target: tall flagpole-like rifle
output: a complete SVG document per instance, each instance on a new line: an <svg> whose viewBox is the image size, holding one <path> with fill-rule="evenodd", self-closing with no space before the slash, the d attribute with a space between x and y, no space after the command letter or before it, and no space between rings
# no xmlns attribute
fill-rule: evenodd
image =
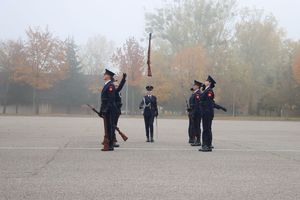
<svg viewBox="0 0 300 200"><path fill-rule="evenodd" d="M150 62L151 58L151 45L152 33L149 33L149 42L148 46L147 61L147 67L148 65L147 75L148 77L152 77L151 64L151 60Z"/></svg>
<svg viewBox="0 0 300 200"><path fill-rule="evenodd" d="M148 45L147 60L147 67L148 65L147 71L147 75L148 77L152 77L151 62L151 47L152 33L149 33L149 41ZM156 116L156 136L158 140L158 121Z"/></svg>
<svg viewBox="0 0 300 200"><path fill-rule="evenodd" d="M127 141L128 139L128 137L117 127L115 127L115 128L124 141ZM99 111L98 111L92 106L88 104L86 104L90 109L96 113L99 117L103 118L101 115Z"/></svg>

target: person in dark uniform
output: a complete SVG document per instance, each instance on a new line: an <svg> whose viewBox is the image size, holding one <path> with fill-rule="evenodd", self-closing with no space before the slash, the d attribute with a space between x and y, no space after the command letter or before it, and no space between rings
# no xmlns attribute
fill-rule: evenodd
<svg viewBox="0 0 300 200"><path fill-rule="evenodd" d="M201 146L201 125L200 127L201 122L202 110L201 111L200 101L201 91L200 89L203 85L204 84L196 80L194 81L194 85L193 87L194 91L190 98L190 101L191 115L193 127L194 143L191 144L191 146Z"/></svg>
<svg viewBox="0 0 300 200"><path fill-rule="evenodd" d="M208 76L207 81L206 79L205 84L206 88L201 95L201 101L200 99L202 110L203 130L202 140L203 144L201 149L198 150L204 152L208 152L212 151L212 121L214 117L214 109L215 107L213 87L214 89L216 82L211 76Z"/></svg>
<svg viewBox="0 0 300 200"><path fill-rule="evenodd" d="M119 84L117 79L114 80L115 89L116 87L115 93L116 107L117 109L115 117L115 127L117 127L119 118L121 114L122 102L121 95L121 91L123 88L126 82L127 73L123 73L123 75L122 79ZM116 142L118 142L116 138L116 134L114 134L114 147L119 147L119 144Z"/></svg>
<svg viewBox="0 0 300 200"><path fill-rule="evenodd" d="M143 109L143 113L144 117L145 125L146 132L147 142L154 142L153 135L153 129L154 118L159 116L158 115L157 99L153 94L152 96L152 92L154 88L153 86L148 86L146 87L147 93L148 94L144 96L139 108L142 109Z"/></svg>
<svg viewBox="0 0 300 200"><path fill-rule="evenodd" d="M191 144L193 144L195 141L195 137L193 129L193 123L192 112L191 112L192 110L190 105L192 104L193 96L193 95L191 95L191 98L190 96L189 101L187 105L187 109L189 120L188 133L189 139L188 143ZM193 94L194 92L194 88L192 88L190 89L192 93Z"/></svg>
<svg viewBox="0 0 300 200"><path fill-rule="evenodd" d="M104 121L104 126L105 134L103 142L104 147L103 147L102 151L113 151L114 149L115 126L115 118L117 110L115 97L116 95L116 90L112 80L115 73L107 69L106 69L104 74L103 79L105 82L105 84L102 90L101 94L101 98L100 117L102 117Z"/></svg>

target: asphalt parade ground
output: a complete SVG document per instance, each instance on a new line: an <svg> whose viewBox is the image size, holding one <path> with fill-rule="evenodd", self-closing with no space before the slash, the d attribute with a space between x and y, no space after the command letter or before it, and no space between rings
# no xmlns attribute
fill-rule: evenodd
<svg viewBox="0 0 300 200"><path fill-rule="evenodd" d="M153 144L145 142L144 125L142 119L121 118L119 128L128 135L129 139L125 144L118 135L121 147L112 152L101 152L100 143L103 137L103 125L99 118L45 117L0 117L0 200L19 200L23 199L34 200L54 199L81 200L89 199L98 200L194 200L236 200L260 199L265 200L300 200L300 122L268 121L240 121L214 120L213 125L213 134L215 150L207 153L199 152L198 148L189 146L187 142L187 120L171 119L158 119L158 139Z"/></svg>

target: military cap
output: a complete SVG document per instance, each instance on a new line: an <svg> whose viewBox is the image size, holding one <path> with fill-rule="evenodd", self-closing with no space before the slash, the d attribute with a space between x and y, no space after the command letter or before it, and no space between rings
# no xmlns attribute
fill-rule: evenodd
<svg viewBox="0 0 300 200"><path fill-rule="evenodd" d="M105 73L103 74L106 74L112 77L116 74L115 73L108 69L105 69Z"/></svg>
<svg viewBox="0 0 300 200"><path fill-rule="evenodd" d="M216 81L209 75L207 79L207 82L208 80L211 84L215 85L216 83Z"/></svg>
<svg viewBox="0 0 300 200"><path fill-rule="evenodd" d="M155 88L153 86L149 85L150 86L146 86L146 89L147 91L151 91Z"/></svg>
<svg viewBox="0 0 300 200"><path fill-rule="evenodd" d="M196 85L200 87L202 87L204 84L196 80L194 80L194 85Z"/></svg>

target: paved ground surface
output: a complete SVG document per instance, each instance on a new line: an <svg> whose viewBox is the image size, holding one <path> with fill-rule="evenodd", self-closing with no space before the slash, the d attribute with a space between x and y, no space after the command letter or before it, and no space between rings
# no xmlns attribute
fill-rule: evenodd
<svg viewBox="0 0 300 200"><path fill-rule="evenodd" d="M34 200L57 199L78 200L90 199L105 200L115 199L128 200L142 199L149 200L156 199L169 200L195 199L216 200L246 199L279 200L300 199L300 122L230 121L214 121L214 139L215 151L208 153L203 153L187 145L187 120L159 120L159 139L153 144L145 143L143 124L142 119L121 119L120 126L130 137L129 142L121 143L122 147L114 152L105 153L100 151L100 141L102 137L102 123L96 118L32 117L0 117L0 200L12 199L16 200L23 199Z"/></svg>

